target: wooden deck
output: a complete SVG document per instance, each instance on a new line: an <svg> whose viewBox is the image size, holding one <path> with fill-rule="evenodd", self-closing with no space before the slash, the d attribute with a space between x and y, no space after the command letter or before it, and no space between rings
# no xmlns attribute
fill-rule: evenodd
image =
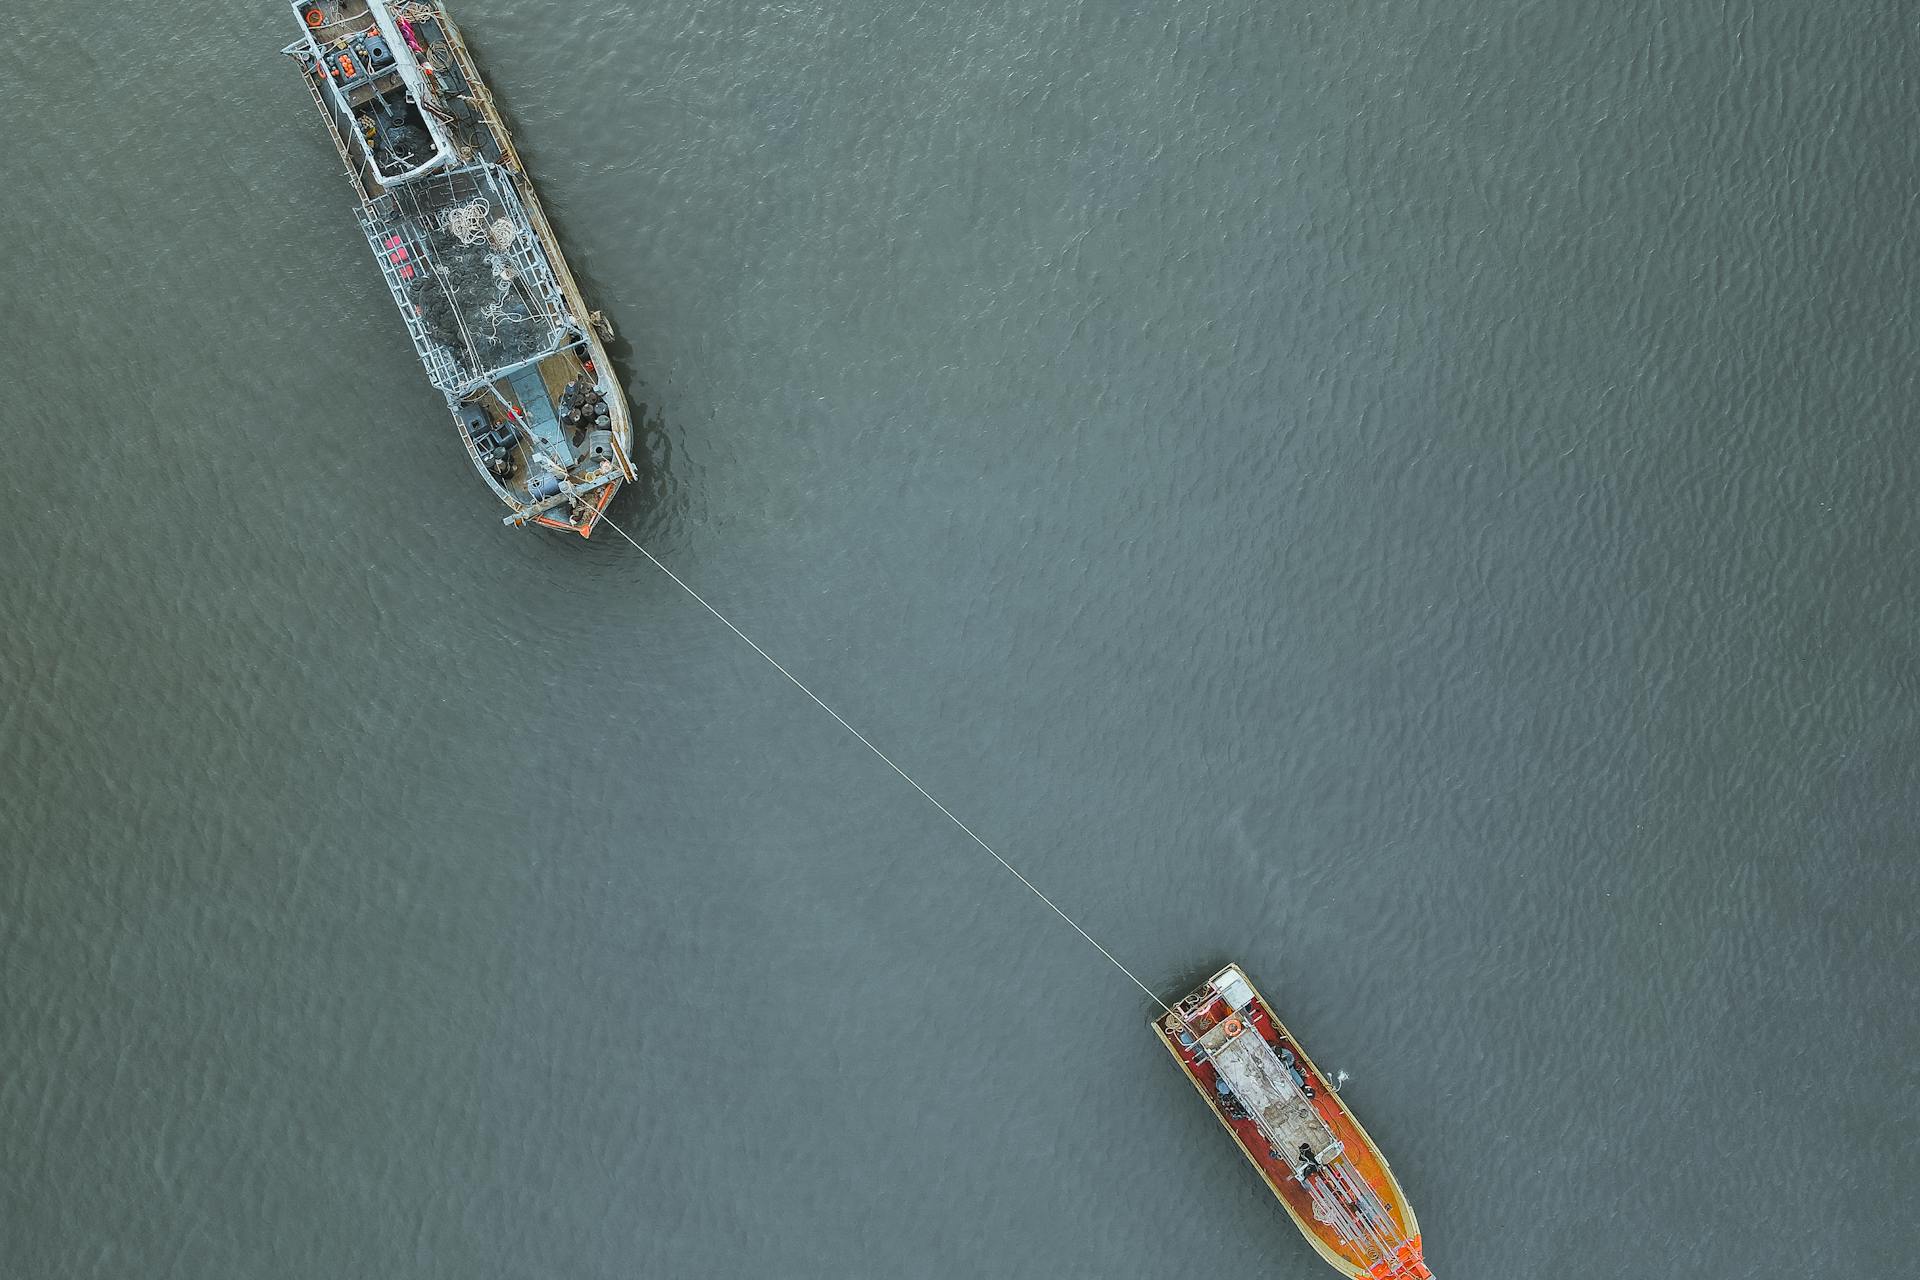
<svg viewBox="0 0 1920 1280"><path fill-rule="evenodd" d="M586 372L576 349L570 348L540 362L539 369L541 377L551 400L557 405L568 385L577 379L585 377Z"/></svg>

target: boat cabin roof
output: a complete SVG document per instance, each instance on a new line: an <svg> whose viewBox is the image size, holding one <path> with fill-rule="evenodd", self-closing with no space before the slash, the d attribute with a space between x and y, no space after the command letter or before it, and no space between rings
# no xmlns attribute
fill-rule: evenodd
<svg viewBox="0 0 1920 1280"><path fill-rule="evenodd" d="M1244 1010L1256 998L1251 984L1242 970L1236 965L1229 965L1213 976L1207 985L1223 998L1234 1011Z"/></svg>

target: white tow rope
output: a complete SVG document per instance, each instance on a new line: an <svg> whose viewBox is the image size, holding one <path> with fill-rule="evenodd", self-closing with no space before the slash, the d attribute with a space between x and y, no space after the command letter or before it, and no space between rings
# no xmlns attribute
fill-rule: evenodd
<svg viewBox="0 0 1920 1280"><path fill-rule="evenodd" d="M1173 1010L1115 956L1021 872L895 762L710 603L630 535L607 518L599 523L613 530L767 662L915 790L1031 892L1164 1011L1171 1014Z"/></svg>

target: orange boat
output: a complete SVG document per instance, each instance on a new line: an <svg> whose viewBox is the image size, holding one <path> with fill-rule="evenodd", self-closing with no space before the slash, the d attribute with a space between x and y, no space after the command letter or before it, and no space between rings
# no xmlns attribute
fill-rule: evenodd
<svg viewBox="0 0 1920 1280"><path fill-rule="evenodd" d="M1353 1280L1432 1280L1424 1259L1419 1225L1384 1157L1344 1103L1237 965L1229 965L1150 1024L1322 1258Z"/></svg>

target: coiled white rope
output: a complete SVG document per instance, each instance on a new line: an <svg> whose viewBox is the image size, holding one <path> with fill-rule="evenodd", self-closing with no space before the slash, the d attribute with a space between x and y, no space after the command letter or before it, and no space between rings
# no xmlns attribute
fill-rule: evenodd
<svg viewBox="0 0 1920 1280"><path fill-rule="evenodd" d="M1167 1014L1175 1011L1104 946L1012 864L918 782L715 607L623 529L605 517L599 522L615 531L651 563L771 665L822 710L891 769L1038 898Z"/></svg>
<svg viewBox="0 0 1920 1280"><path fill-rule="evenodd" d="M490 202L483 196L464 204L447 209L442 216L442 228L462 245L476 245L489 240L487 217L491 210Z"/></svg>

